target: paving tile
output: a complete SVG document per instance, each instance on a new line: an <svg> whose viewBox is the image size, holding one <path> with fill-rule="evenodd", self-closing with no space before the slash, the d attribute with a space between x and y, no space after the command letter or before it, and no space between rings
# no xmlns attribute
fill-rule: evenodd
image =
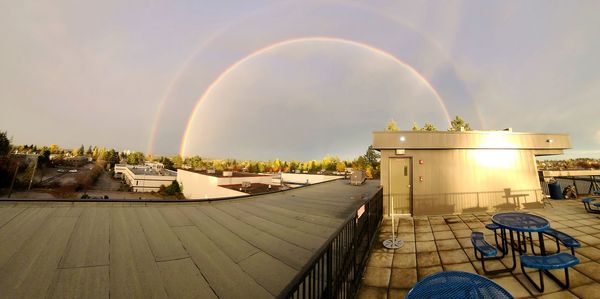
<svg viewBox="0 0 600 299"><path fill-rule="evenodd" d="M416 268L416 255L413 253L396 253L398 254L394 254L394 257L392 267L395 268Z"/></svg>
<svg viewBox="0 0 600 299"><path fill-rule="evenodd" d="M416 241L433 241L434 239L434 237L432 233L417 233L415 237Z"/></svg>
<svg viewBox="0 0 600 299"><path fill-rule="evenodd" d="M588 246L584 246L580 248L575 249L576 255L583 255L590 259L598 261L600 261L600 249L593 247Z"/></svg>
<svg viewBox="0 0 600 299"><path fill-rule="evenodd" d="M469 272L477 274L477 270L475 269L471 263L461 263L457 264L444 264L443 267L445 271L458 271Z"/></svg>
<svg viewBox="0 0 600 299"><path fill-rule="evenodd" d="M455 237L452 231L435 231L433 232L435 240L439 240L454 239Z"/></svg>
<svg viewBox="0 0 600 299"><path fill-rule="evenodd" d="M573 266L576 270L595 280L596 282L600 282L600 264L596 262L586 262L588 263L584 263Z"/></svg>
<svg viewBox="0 0 600 299"><path fill-rule="evenodd" d="M360 288L358 294L357 293L357 298L362 299L386 299L387 297L387 287L376 287L368 286L363 284Z"/></svg>
<svg viewBox="0 0 600 299"><path fill-rule="evenodd" d="M397 238L398 238L405 241L415 241L415 234L413 233L403 233L401 232L397 234Z"/></svg>
<svg viewBox="0 0 600 299"><path fill-rule="evenodd" d="M388 294L388 298L394 299L397 298L405 298L405 297L409 290L407 289L398 289L390 288Z"/></svg>
<svg viewBox="0 0 600 299"><path fill-rule="evenodd" d="M462 247L469 250L474 247L472 243L470 238L459 238L457 240Z"/></svg>
<svg viewBox="0 0 600 299"><path fill-rule="evenodd" d="M561 291L562 289L558 284L547 276L548 275L543 274L544 284L545 288L543 294L549 294L549 293ZM522 284L527 290L535 296L538 296L542 295L531 283L523 274L517 274L516 277ZM539 274L537 271L532 273L528 273L533 280L539 283Z"/></svg>
<svg viewBox="0 0 600 299"><path fill-rule="evenodd" d="M509 292L516 298L519 298L530 297L531 295L527 290L515 277L511 276L504 276L506 277L494 278L492 280L497 283L504 288Z"/></svg>
<svg viewBox="0 0 600 299"><path fill-rule="evenodd" d="M440 266L434 266L430 267L419 267L418 270L418 279L421 280L425 277L431 274L444 271L442 270L444 269Z"/></svg>
<svg viewBox="0 0 600 299"><path fill-rule="evenodd" d="M431 241L419 242L420 241L416 242L416 246L417 252L424 252L437 251L437 248L435 242Z"/></svg>
<svg viewBox="0 0 600 299"><path fill-rule="evenodd" d="M366 267L363 277L363 285L375 287L382 287L387 288L390 278L391 272L390 268Z"/></svg>
<svg viewBox="0 0 600 299"><path fill-rule="evenodd" d="M569 268L570 287L575 287L592 283L594 283L594 281L584 274L573 268ZM559 279L564 282L565 280L565 275L564 270L551 270L552 275L553 274Z"/></svg>
<svg viewBox="0 0 600 299"><path fill-rule="evenodd" d="M600 298L600 284L598 283L592 283L594 284L590 284L573 288L569 290L576 295L581 298L591 299L592 298Z"/></svg>
<svg viewBox="0 0 600 299"><path fill-rule="evenodd" d="M416 228L415 226L415 230L414 228L415 233L420 233L431 232L432 230L430 226L417 226Z"/></svg>
<svg viewBox="0 0 600 299"><path fill-rule="evenodd" d="M461 229L459 230L453 230L454 234L456 237L457 238L466 238L466 237L470 238L471 236L472 231L469 229Z"/></svg>
<svg viewBox="0 0 600 299"><path fill-rule="evenodd" d="M423 252L417 253L417 263L418 267L423 267L436 266L441 264L441 262L438 253L434 251L430 252Z"/></svg>
<svg viewBox="0 0 600 299"><path fill-rule="evenodd" d="M456 249L458 250L440 251L439 252L439 253L441 260L443 264L455 264L460 263L469 262L469 259L465 253L462 249Z"/></svg>
<svg viewBox="0 0 600 299"><path fill-rule="evenodd" d="M447 240L443 240L435 241L437 246L438 250L442 251L445 250L449 250L460 249L461 247L457 240L455 239L451 239Z"/></svg>
<svg viewBox="0 0 600 299"><path fill-rule="evenodd" d="M600 235L600 229L592 228L594 227L584 226L585 227L580 227L576 229L578 230L585 233L589 235L596 235L596 236Z"/></svg>
<svg viewBox="0 0 600 299"><path fill-rule="evenodd" d="M469 229L469 228L466 224L462 223L453 223L449 224L450 228L455 231L456 230L460 230Z"/></svg>
<svg viewBox="0 0 600 299"><path fill-rule="evenodd" d="M540 295L542 296L537 296L538 299L569 299L573 298L575 299L580 298L575 295L567 290L563 290L565 291L556 292L548 294Z"/></svg>
<svg viewBox="0 0 600 299"><path fill-rule="evenodd" d="M416 267L411 269L392 269L392 272L390 280L390 288L410 289L417 281L417 271Z"/></svg>
<svg viewBox="0 0 600 299"><path fill-rule="evenodd" d="M397 249L395 249L395 253L416 253L415 242L405 241L403 246Z"/></svg>
<svg viewBox="0 0 600 299"><path fill-rule="evenodd" d="M433 232L440 231L449 231L450 229L451 228L447 225L445 224L442 224L438 225L432 225L431 227Z"/></svg>
<svg viewBox="0 0 600 299"><path fill-rule="evenodd" d="M590 235L584 235L576 237L580 242L583 242L590 245L596 245L600 244L600 238L595 237Z"/></svg>
<svg viewBox="0 0 600 299"><path fill-rule="evenodd" d="M391 253L387 253L375 252L370 255L368 263L369 268L370 267L385 267L389 268L392 266L392 262L395 255Z"/></svg>

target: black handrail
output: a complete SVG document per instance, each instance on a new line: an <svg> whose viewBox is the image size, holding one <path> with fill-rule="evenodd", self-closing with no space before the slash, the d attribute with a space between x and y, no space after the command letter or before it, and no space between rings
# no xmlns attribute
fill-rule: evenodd
<svg viewBox="0 0 600 299"><path fill-rule="evenodd" d="M358 290L370 251L371 246L383 217L383 192L381 188L374 196L366 200L361 207L346 218L344 222L292 280L281 292L278 298L353 298Z"/></svg>

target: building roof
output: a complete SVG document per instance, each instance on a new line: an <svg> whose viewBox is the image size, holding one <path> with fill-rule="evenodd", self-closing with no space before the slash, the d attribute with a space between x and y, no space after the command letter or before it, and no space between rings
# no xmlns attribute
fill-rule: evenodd
<svg viewBox="0 0 600 299"><path fill-rule="evenodd" d="M207 170L200 170L184 169L180 169L182 170L201 174L220 178L225 177L259 177L270 176L268 175L242 172L232 171L232 175L230 176L225 176L223 175L223 171L215 171L215 173L210 173L209 174Z"/></svg>
<svg viewBox="0 0 600 299"><path fill-rule="evenodd" d="M121 165L120 165L121 166L126 166L130 171L136 175L142 175L163 176L176 177L177 173L174 171L169 170L165 169L158 169L150 167L144 166Z"/></svg>
<svg viewBox="0 0 600 299"><path fill-rule="evenodd" d="M467 131L463 132L445 131L398 131L396 132L373 132L373 148L378 149L526 149L546 151L561 151L565 149L571 148L570 138L568 134L534 133L530 133L506 131Z"/></svg>
<svg viewBox="0 0 600 299"><path fill-rule="evenodd" d="M280 185L270 185L258 183L252 183L250 187L249 188L245 188L240 184L218 185L221 187L250 194L252 195L259 194L269 193L278 191L283 189ZM271 188L268 187L270 186Z"/></svg>
<svg viewBox="0 0 600 299"><path fill-rule="evenodd" d="M350 186L347 181L334 181L288 191L233 200L199 203L112 203L92 202L58 203L0 202L0 294L7 298L74 297L82 298L113 297L117 298L182 297L213 298L271 298L277 296L318 250L359 206L379 190L379 181L370 181L364 186Z"/></svg>

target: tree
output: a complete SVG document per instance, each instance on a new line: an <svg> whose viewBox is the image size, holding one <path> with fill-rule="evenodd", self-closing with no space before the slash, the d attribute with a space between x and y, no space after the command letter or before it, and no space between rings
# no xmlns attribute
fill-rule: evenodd
<svg viewBox="0 0 600 299"><path fill-rule="evenodd" d="M423 128L421 128L421 131L437 131L436 127L432 124L428 122L425 123Z"/></svg>
<svg viewBox="0 0 600 299"><path fill-rule="evenodd" d="M339 161L338 163L337 161L336 167L336 171L339 172L344 172L346 168L345 162L344 164L343 162Z"/></svg>
<svg viewBox="0 0 600 299"><path fill-rule="evenodd" d="M421 129L417 126L416 122L413 122L413 125L411 129L413 131L418 131Z"/></svg>
<svg viewBox="0 0 600 299"><path fill-rule="evenodd" d="M173 167L176 168L181 168L183 164L183 158L179 155L177 155L170 158L172 159L170 159L173 163Z"/></svg>
<svg viewBox="0 0 600 299"><path fill-rule="evenodd" d="M51 144L50 146L50 150L51 154L56 154L60 153L60 147L56 144Z"/></svg>
<svg viewBox="0 0 600 299"><path fill-rule="evenodd" d="M447 130L450 131L460 131L464 130L466 131L470 131L472 130L468 122L467 124L460 116L456 116L454 120L451 121L451 127Z"/></svg>
<svg viewBox="0 0 600 299"><path fill-rule="evenodd" d="M396 122L392 119L391 118L387 125L386 130L386 131L393 132L400 131L400 130L397 126Z"/></svg>
<svg viewBox="0 0 600 299"><path fill-rule="evenodd" d="M85 152L85 148L84 148L83 144L82 144L77 151L77 156L83 156Z"/></svg>
<svg viewBox="0 0 600 299"><path fill-rule="evenodd" d="M375 168L379 166L380 153L379 153L374 149L373 149L372 145L369 145L369 146L364 156L364 157L366 164L366 165L370 165Z"/></svg>
<svg viewBox="0 0 600 299"><path fill-rule="evenodd" d="M133 165L140 165L144 163L145 159L145 157L143 153L139 152L132 152L134 153L130 153L127 157L127 163Z"/></svg>
<svg viewBox="0 0 600 299"><path fill-rule="evenodd" d="M159 157L161 158L157 159L158 162L163 164L164 166L164 168L171 170L175 170L174 163L169 158L165 157Z"/></svg>
<svg viewBox="0 0 600 299"><path fill-rule="evenodd" d="M86 151L86 156L92 157L93 155L93 153L91 145L87 148L89 149Z"/></svg>
<svg viewBox="0 0 600 299"><path fill-rule="evenodd" d="M0 156L4 156L9 154L11 150L11 142L8 138L7 136L7 132L0 132Z"/></svg>

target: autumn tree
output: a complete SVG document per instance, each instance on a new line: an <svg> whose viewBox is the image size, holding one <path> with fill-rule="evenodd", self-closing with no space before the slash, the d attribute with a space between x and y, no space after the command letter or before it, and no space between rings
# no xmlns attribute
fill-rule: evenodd
<svg viewBox="0 0 600 299"><path fill-rule="evenodd" d="M466 131L470 131L472 130L468 122L467 124L460 116L456 116L451 122L451 127L447 130L450 131L462 131L462 130Z"/></svg>
<svg viewBox="0 0 600 299"><path fill-rule="evenodd" d="M413 131L419 131L420 129L417 125L417 123L415 122L413 122L413 125L411 129Z"/></svg>
<svg viewBox="0 0 600 299"><path fill-rule="evenodd" d="M422 129L421 127L421 131L437 131L436 127L432 124L428 122L426 122L423 127Z"/></svg>
<svg viewBox="0 0 600 299"><path fill-rule="evenodd" d="M387 125L386 130L386 131L391 132L393 132L400 131L400 130L397 126L396 122L392 119L391 118Z"/></svg>

